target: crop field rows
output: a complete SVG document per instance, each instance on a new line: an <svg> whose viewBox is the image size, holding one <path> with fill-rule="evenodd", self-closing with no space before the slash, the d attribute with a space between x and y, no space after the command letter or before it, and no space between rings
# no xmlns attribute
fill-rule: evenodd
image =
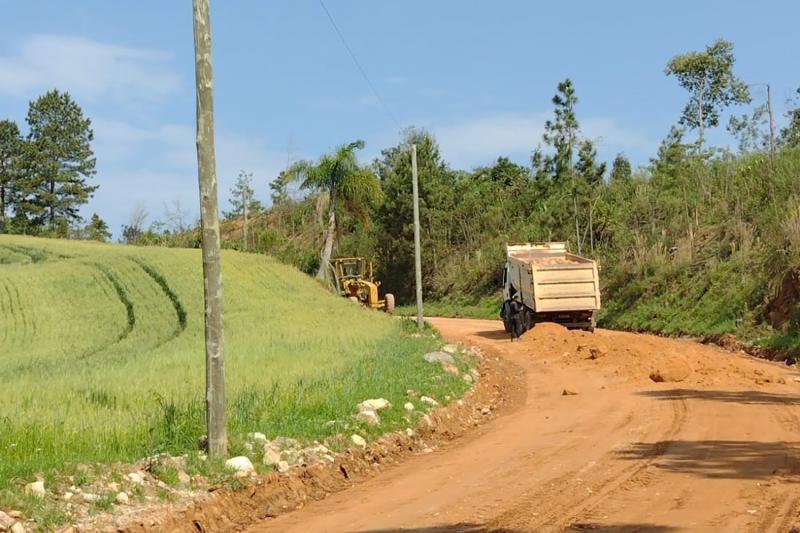
<svg viewBox="0 0 800 533"><path fill-rule="evenodd" d="M79 463L132 461L159 451L183 452L197 448L197 440L204 432L204 367L202 268L199 250L143 248L7 236L0 237L0 377L5 392L0 397L0 499L37 475ZM464 391L464 381L442 373L421 360L420 353L436 348L439 341L432 336L412 337L402 321L361 308L331 294L315 280L268 257L224 251L225 335L229 420L233 450L245 433L253 431L303 438L318 438L357 428L367 435L386 429L353 427L354 405L369 397L387 397L395 406L385 415L386 427L403 423L405 390L412 388L443 396Z"/></svg>

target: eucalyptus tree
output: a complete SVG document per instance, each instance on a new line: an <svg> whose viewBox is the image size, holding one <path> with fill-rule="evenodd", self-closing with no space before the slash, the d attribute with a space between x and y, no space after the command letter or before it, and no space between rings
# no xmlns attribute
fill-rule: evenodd
<svg viewBox="0 0 800 533"><path fill-rule="evenodd" d="M296 162L289 168L287 173L292 179L301 181L301 188L325 193L328 197L328 218L323 237L323 245L320 255L320 262L317 277L327 279L330 260L332 255L337 233L337 211L350 213L366 221L369 215L369 207L380 199L382 195L379 179L369 168L359 164L355 151L364 148L364 141L358 140L339 147L332 152L321 156L316 163L304 160Z"/></svg>
<svg viewBox="0 0 800 533"><path fill-rule="evenodd" d="M691 98L683 110L680 123L692 129L699 129L698 146L702 151L705 128L718 126L721 111L729 105L747 103L751 101L748 85L734 75L733 68L735 60L733 53L733 43L723 39L719 39L701 51L694 51L674 56L667 64L665 74L669 76L675 76L681 86L692 94Z"/></svg>

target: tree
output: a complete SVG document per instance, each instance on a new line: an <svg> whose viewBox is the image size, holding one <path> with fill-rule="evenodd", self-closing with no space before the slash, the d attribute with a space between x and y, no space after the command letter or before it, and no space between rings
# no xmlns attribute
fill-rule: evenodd
<svg viewBox="0 0 800 533"><path fill-rule="evenodd" d="M35 207L35 214L42 219L46 218L50 228L54 230L58 218L64 218L66 222L77 220L79 207L87 202L98 186L87 184L87 180L95 175L96 160L91 147L93 136L90 119L84 117L82 109L72 99L68 93L51 90L29 104L27 120L30 130L28 138L30 144L28 169L31 188L34 192L30 204Z"/></svg>
<svg viewBox="0 0 800 533"><path fill-rule="evenodd" d="M140 239L144 233L144 224L148 216L148 212L146 206L142 203L138 203L131 211L128 218L128 223L122 226L122 242L129 244L136 244Z"/></svg>
<svg viewBox="0 0 800 533"><path fill-rule="evenodd" d="M685 107L679 123L699 130L698 147L702 151L705 128L718 125L721 111L731 104L749 103L751 99L748 86L734 75L733 66L735 61L732 43L723 39L719 39L705 48L705 52L690 52L675 56L668 62L665 73L676 77L680 85L693 95Z"/></svg>
<svg viewBox="0 0 800 533"><path fill-rule="evenodd" d="M632 174L632 168L629 160L620 152L615 158L612 164L612 167L610 175L610 181L613 183L630 181Z"/></svg>
<svg viewBox="0 0 800 533"><path fill-rule="evenodd" d="M252 185L253 179L253 174L241 170L234 185L230 190L230 194L229 203L231 207L230 211L224 213L224 217L228 219L234 218L242 215L243 209L243 198L246 193L248 208L248 213L252 214L264 210L261 202L255 198L255 192Z"/></svg>
<svg viewBox="0 0 800 533"><path fill-rule="evenodd" d="M369 168L361 166L358 162L355 151L364 147L364 141L359 140L341 146L331 153L323 155L316 163L308 161L300 161L293 164L288 172L294 179L302 182L301 188L328 193L328 220L323 239L324 243L320 256L321 260L317 276L322 279L327 279L329 266L337 231L337 210L344 210L363 219L368 218L370 205L380 199L381 195L380 181Z"/></svg>
<svg viewBox="0 0 800 533"><path fill-rule="evenodd" d="M786 115L789 120L789 124L781 130L780 142L784 145L790 147L796 147L800 146L800 87L797 90L797 96L793 106L786 114ZM789 101L788 104L791 106L793 102Z"/></svg>
<svg viewBox="0 0 800 533"><path fill-rule="evenodd" d="M743 153L760 150L765 150L769 148L770 144L768 113L768 105L765 103L754 108L751 115L744 114L740 116L731 116L727 128L730 133L739 139L739 151Z"/></svg>
<svg viewBox="0 0 800 533"><path fill-rule="evenodd" d="M84 229L85 238L102 242L106 242L111 236L108 225L97 213L94 213Z"/></svg>
<svg viewBox="0 0 800 533"><path fill-rule="evenodd" d="M578 101L572 81L568 78L558 84L557 93L552 99L554 106L554 119L545 121L543 140L555 148L555 154L552 158L552 168L555 180L560 181L572 178L573 164L573 156L578 143L579 125L575 111L575 106Z"/></svg>
<svg viewBox="0 0 800 533"><path fill-rule="evenodd" d="M17 124L10 120L2 120L0 123L0 233L5 232L6 220L6 212L11 202L12 196L17 184L16 183L18 175L19 159L21 152L22 140Z"/></svg>
<svg viewBox="0 0 800 533"><path fill-rule="evenodd" d="M279 206L287 203L290 199L288 188L289 183L292 181L292 175L287 171L281 171L277 178L274 179L269 185L272 192L271 194L272 206Z"/></svg>

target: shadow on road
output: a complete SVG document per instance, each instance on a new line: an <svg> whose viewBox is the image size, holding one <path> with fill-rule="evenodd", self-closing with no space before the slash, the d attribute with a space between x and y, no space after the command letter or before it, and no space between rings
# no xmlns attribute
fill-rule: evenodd
<svg viewBox="0 0 800 533"><path fill-rule="evenodd" d="M626 449L615 452L620 459L637 460L653 459L657 468L709 478L742 479L763 479L778 475L798 476L800 472L800 442L765 442L718 440L691 441L683 440L671 440L652 443L635 443ZM793 481L800 482L800 477Z"/></svg>
<svg viewBox="0 0 800 533"><path fill-rule="evenodd" d="M493 340L510 340L510 334L505 332L503 329L498 329L496 330L478 331L474 335L481 337Z"/></svg>
<svg viewBox="0 0 800 533"><path fill-rule="evenodd" d="M779 394L750 390L735 391L713 390L679 389L671 389L667 390L652 390L637 392L638 395L664 400L673 400L694 399L725 402L762 405L779 404L789 405L794 404L800 404L800 395L794 394Z"/></svg>
<svg viewBox="0 0 800 533"><path fill-rule="evenodd" d="M418 528L397 528L362 531L359 533L524 533L519 529L495 528L466 523ZM600 533L638 533L649 532L660 533L676 530L672 527L649 524L604 524L588 523L574 523L563 531L574 533L588 531Z"/></svg>

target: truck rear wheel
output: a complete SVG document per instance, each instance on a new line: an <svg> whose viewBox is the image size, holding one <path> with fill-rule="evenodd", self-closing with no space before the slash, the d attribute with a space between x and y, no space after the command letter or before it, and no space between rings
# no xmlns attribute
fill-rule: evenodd
<svg viewBox="0 0 800 533"><path fill-rule="evenodd" d="M388 292L385 296L385 309L386 313L392 314L394 312L395 308L395 299L393 294L389 293Z"/></svg>

